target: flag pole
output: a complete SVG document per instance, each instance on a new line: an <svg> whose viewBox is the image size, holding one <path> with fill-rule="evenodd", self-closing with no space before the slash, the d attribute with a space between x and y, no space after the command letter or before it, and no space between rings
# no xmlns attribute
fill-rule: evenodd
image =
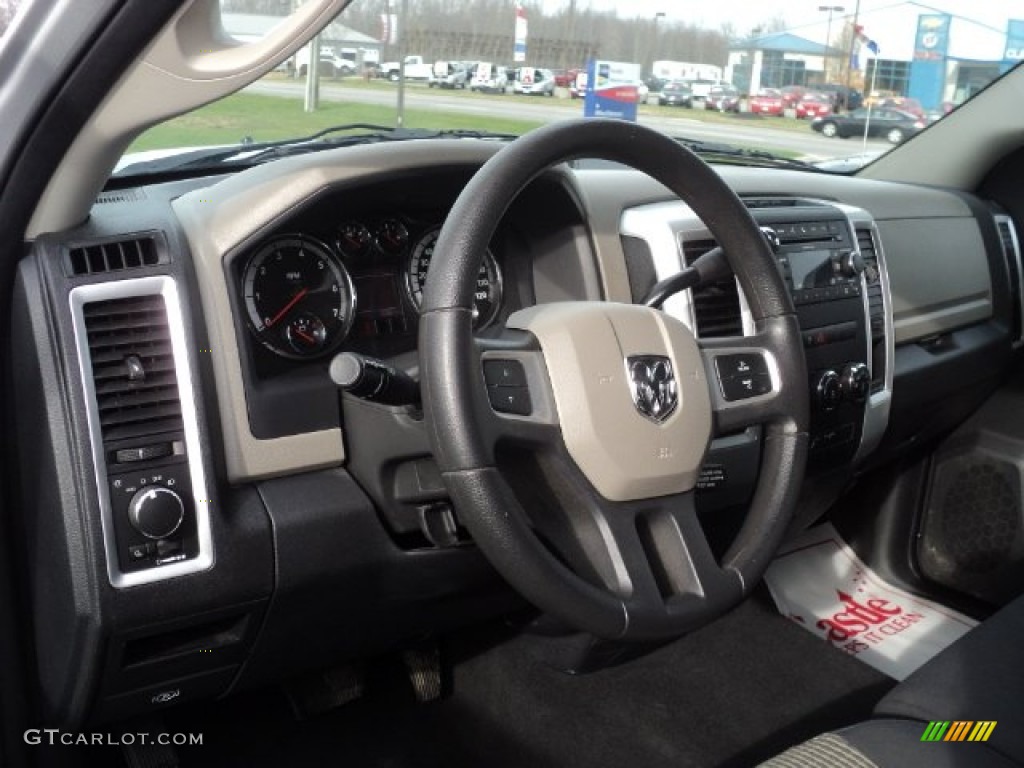
<svg viewBox="0 0 1024 768"><path fill-rule="evenodd" d="M875 89L877 73L877 53L873 57L873 63L870 89L867 95L867 114L865 122L865 126L862 145L862 151L866 151L867 141L873 103L872 95Z"/></svg>

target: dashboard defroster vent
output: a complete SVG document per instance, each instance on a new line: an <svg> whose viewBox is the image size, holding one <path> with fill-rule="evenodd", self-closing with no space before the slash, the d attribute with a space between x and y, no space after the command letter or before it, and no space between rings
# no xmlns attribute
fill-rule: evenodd
<svg viewBox="0 0 1024 768"><path fill-rule="evenodd" d="M71 275L82 276L157 265L163 262L156 241L153 237L141 237L135 239L91 244L72 247L69 251Z"/></svg>
<svg viewBox="0 0 1024 768"><path fill-rule="evenodd" d="M865 273L869 311L872 352L872 393L881 391L885 385L886 346L885 341L885 314L882 285L876 246L871 229L857 227L856 232L858 249L865 264Z"/></svg>
<svg viewBox="0 0 1024 768"><path fill-rule="evenodd" d="M1024 281L1024 268L1018 235L1012 219L1004 214L996 214L995 220L1009 273L1012 304L1013 322L1013 343L1015 347L1024 344Z"/></svg>
<svg viewBox="0 0 1024 768"><path fill-rule="evenodd" d="M164 298L158 294L91 302L83 306L100 426L104 443L130 438L182 431L183 423L172 347Z"/></svg>
<svg viewBox="0 0 1024 768"><path fill-rule="evenodd" d="M731 276L723 280L696 288L692 291L695 326L695 334L701 338L717 338L743 335L742 313L736 280ZM716 241L709 239L684 241L682 245L684 262L688 268L696 259L716 246Z"/></svg>

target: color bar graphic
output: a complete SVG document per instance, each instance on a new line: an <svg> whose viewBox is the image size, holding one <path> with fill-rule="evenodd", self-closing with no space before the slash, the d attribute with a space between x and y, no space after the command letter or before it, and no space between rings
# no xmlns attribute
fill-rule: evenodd
<svg viewBox="0 0 1024 768"><path fill-rule="evenodd" d="M989 739L998 721L930 721L921 737L921 742L936 742L940 741L955 742L971 741L976 742L984 742Z"/></svg>

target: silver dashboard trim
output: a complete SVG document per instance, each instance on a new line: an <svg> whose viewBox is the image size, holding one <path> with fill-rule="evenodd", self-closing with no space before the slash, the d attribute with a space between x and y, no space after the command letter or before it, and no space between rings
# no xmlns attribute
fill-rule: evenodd
<svg viewBox="0 0 1024 768"><path fill-rule="evenodd" d="M651 253L657 279L662 280L684 269L681 242L692 239L713 239L713 235L691 208L681 201L675 200L637 206L623 211L620 221L620 235L635 237L647 243ZM875 244L883 298L886 372L883 389L870 395L866 404L860 442L853 463L858 464L878 446L888 426L892 397L894 364L895 360L894 325L889 278L884 250L874 218L864 209L823 199L805 198L808 203L826 205L838 210L845 216L856 245L856 228L870 229ZM694 330L696 326L691 291L684 291L665 302L664 309ZM738 285L744 336L754 335L754 328L748 302L742 289ZM865 280L862 275L862 293L868 338L865 351L867 366L872 367L869 306ZM780 383L773 373L773 387L777 393Z"/></svg>
<svg viewBox="0 0 1024 768"><path fill-rule="evenodd" d="M864 460L880 443L888 426L892 400L895 359L895 329L886 256L880 235L874 219L867 211L851 206L832 203L846 214L856 246L857 229L866 229L870 232L874 246L882 291L885 344L884 358L886 367L882 390L871 394L866 402L860 444L854 458L855 465ZM862 273L861 285L867 332L866 359L873 380L874 376L870 323L870 309L866 278Z"/></svg>
<svg viewBox="0 0 1024 768"><path fill-rule="evenodd" d="M663 280L681 271L684 266L680 240L714 239L711 232L692 209L680 201L667 201L630 208L624 211L620 221L620 235L635 237L646 242L652 255L657 280ZM686 290L676 294L664 303L664 311L682 322L696 335L696 323L691 290ZM742 327L744 336L752 336L755 330L748 301L737 280L737 292L739 297Z"/></svg>
<svg viewBox="0 0 1024 768"><path fill-rule="evenodd" d="M994 214L993 218L996 224L998 234L998 228L1001 223L1006 225L1011 239L1013 254L1005 254L1007 258L1013 258L1017 266L1018 284L1018 302L1021 321L1024 325L1024 262L1022 262L1021 246L1014 220L1007 214ZM1020 336L1012 342L1015 349L1024 346L1024 327L1022 327ZM1000 234L1000 244L1002 247L1002 239Z"/></svg>
<svg viewBox="0 0 1024 768"><path fill-rule="evenodd" d="M99 501L107 571L110 582L117 589L152 583L209 569L214 564L214 549L210 523L209 498L199 435L195 386L189 357L179 293L174 279L167 275L92 284L76 287L69 294L78 364L82 383L97 494ZM198 540L198 553L196 557L129 573L122 572L119 566L115 532L92 367L84 315L84 305L95 302L160 294L165 304L181 407Z"/></svg>

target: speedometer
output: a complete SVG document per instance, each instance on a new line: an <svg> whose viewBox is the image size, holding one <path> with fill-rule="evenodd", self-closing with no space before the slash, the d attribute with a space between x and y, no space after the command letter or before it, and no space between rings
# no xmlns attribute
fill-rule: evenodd
<svg viewBox="0 0 1024 768"><path fill-rule="evenodd" d="M487 249L477 277L474 300L474 327L479 329L488 326L497 315L501 305L503 287L501 273L493 254ZM405 280L409 300L418 311L422 302L422 294L440 231L440 227L426 233L417 242L413 248L406 269Z"/></svg>

